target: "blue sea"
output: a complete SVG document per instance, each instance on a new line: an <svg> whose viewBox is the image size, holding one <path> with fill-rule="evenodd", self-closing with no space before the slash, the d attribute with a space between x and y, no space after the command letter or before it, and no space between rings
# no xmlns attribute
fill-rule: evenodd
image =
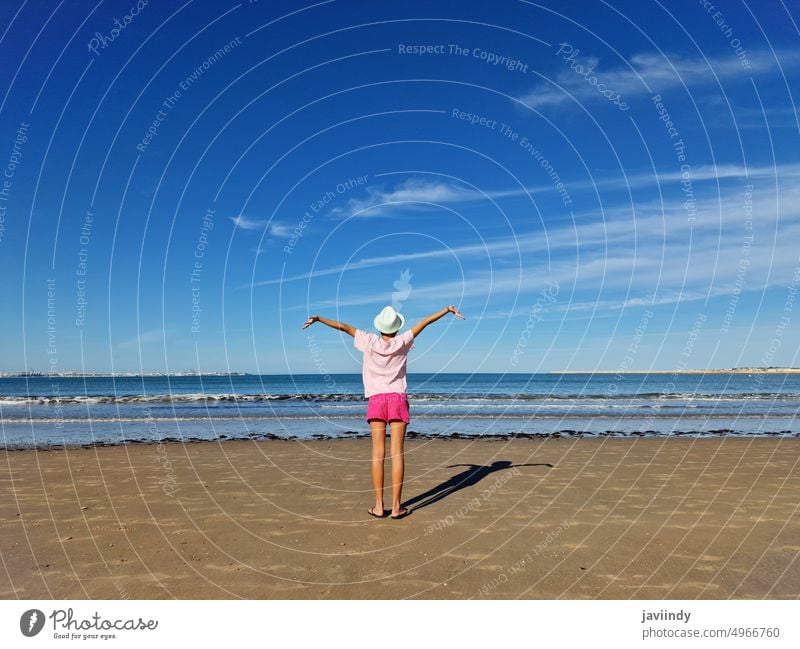
<svg viewBox="0 0 800 649"><path fill-rule="evenodd" d="M408 376L411 419L408 436L453 437L495 436L499 437L762 436L800 436L800 374L641 374L412 374ZM181 440L185 441L260 438L310 439L367 436L366 407L360 374L328 375L160 376L112 378L40 377L0 378L0 419L4 448L99 445Z"/></svg>

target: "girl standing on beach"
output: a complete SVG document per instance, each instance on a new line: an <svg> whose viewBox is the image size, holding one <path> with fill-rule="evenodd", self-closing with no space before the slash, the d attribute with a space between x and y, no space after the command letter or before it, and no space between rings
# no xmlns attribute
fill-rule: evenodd
<svg viewBox="0 0 800 649"><path fill-rule="evenodd" d="M401 497L404 475L404 439L407 425L410 421L406 376L407 354L413 346L414 339L430 324L450 313L461 319L465 317L453 306L449 306L423 319L413 327L399 335L397 333L404 323L404 317L388 305L374 318L374 324L380 335L358 329L346 324L318 316L312 316L302 325L304 329L317 321L353 336L355 348L364 353L362 371L365 395L369 399L366 418L370 425L372 440L372 475L375 494L375 504L367 512L372 516L383 519L387 514L383 507L385 445L386 425L390 424L392 472L392 501L391 518L400 519L410 514L410 510L401 506Z"/></svg>

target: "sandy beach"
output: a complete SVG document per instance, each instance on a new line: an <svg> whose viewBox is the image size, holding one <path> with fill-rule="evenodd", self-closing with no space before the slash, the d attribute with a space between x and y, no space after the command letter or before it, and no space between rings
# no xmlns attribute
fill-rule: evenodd
<svg viewBox="0 0 800 649"><path fill-rule="evenodd" d="M368 439L324 441L241 441L2 452L0 514L0 598L76 598L390 598L797 598L800 588L800 439L672 439L408 440L405 498L416 511L403 521L371 519L366 512L371 503Z"/></svg>

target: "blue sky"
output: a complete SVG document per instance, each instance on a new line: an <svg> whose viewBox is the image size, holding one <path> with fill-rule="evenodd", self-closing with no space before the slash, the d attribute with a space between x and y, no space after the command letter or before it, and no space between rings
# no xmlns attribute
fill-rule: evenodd
<svg viewBox="0 0 800 649"><path fill-rule="evenodd" d="M276 373L360 370L351 338L321 326L299 329L308 314L321 314L367 329L381 307L393 303L411 322L448 304L457 304L468 319L437 322L417 343L410 371L507 371L661 369L797 364L800 314L792 302L800 279L800 126L795 108L800 78L800 12L788 2L562 3L495 2L147 3L122 0L112 3L2 3L1 12L0 183L0 258L5 300L0 370L175 371L190 369Z"/></svg>

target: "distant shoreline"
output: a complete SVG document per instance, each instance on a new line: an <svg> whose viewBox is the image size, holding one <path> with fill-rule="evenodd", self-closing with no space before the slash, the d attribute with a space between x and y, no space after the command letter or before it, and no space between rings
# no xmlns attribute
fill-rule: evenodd
<svg viewBox="0 0 800 649"><path fill-rule="evenodd" d="M0 378L119 378L178 377L228 377L259 376L243 372L209 372L205 373L185 372L168 373L164 372L142 373L132 373L128 372L112 373L84 373L67 371L69 372L55 373L32 372L10 373L0 372Z"/></svg>
<svg viewBox="0 0 800 649"><path fill-rule="evenodd" d="M739 368L664 370L557 370L538 372L483 372L475 373L488 375L503 374L518 374L522 375L537 374L555 375L562 374L636 375L657 374L672 375L695 374L800 374L800 368L768 367L743 367ZM214 377L302 376L314 376L314 373L274 374L253 374L246 372L219 372L197 373L186 372L168 373L157 372L149 373L88 373L68 372L48 374L36 372L8 373L0 372L0 379L42 378L172 378L191 377L195 378ZM357 374L356 372L339 372L332 375L342 375ZM470 372L448 372L443 374L463 375ZM410 376L417 374L433 374L429 372L411 372Z"/></svg>
<svg viewBox="0 0 800 649"><path fill-rule="evenodd" d="M575 370L571 370L547 372L549 374L619 374L621 375L632 374L740 374L768 373L769 374L791 374L800 373L800 368L746 368L712 369L678 370L630 370L621 372L612 370L589 370L585 371Z"/></svg>

